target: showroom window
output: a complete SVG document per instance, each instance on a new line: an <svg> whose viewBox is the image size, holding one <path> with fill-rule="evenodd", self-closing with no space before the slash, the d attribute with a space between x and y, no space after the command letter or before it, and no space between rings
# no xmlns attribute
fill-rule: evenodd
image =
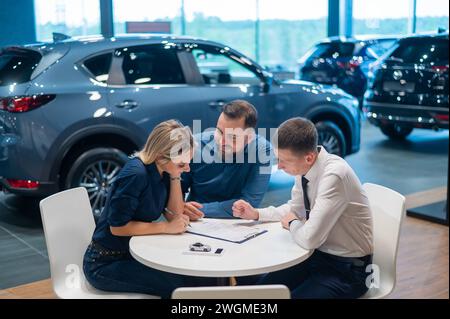
<svg viewBox="0 0 450 319"><path fill-rule="evenodd" d="M106 83L108 79L110 66L111 64L112 56L111 52L106 54L102 54L88 59L83 63L86 68L93 76L98 82Z"/></svg>
<svg viewBox="0 0 450 319"><path fill-rule="evenodd" d="M297 68L296 61L310 49L315 44L327 36L327 28L328 0L315 0L314 2L307 0L299 0L295 1L287 0L259 0L259 16L260 20L259 45L259 63L268 67L272 70L288 70L295 71Z"/></svg>
<svg viewBox="0 0 450 319"><path fill-rule="evenodd" d="M375 1L371 0L353 0L353 35L368 34L401 35L408 33L409 13L411 9L411 0L379 0Z"/></svg>
<svg viewBox="0 0 450 319"><path fill-rule="evenodd" d="M185 0L186 31L186 35L204 38L220 42L233 48L255 59L255 38L256 2L253 0L228 0L224 6L222 0Z"/></svg>
<svg viewBox="0 0 450 319"><path fill-rule="evenodd" d="M47 41L52 39L52 33L55 32L66 34L72 36L99 35L101 33L100 24L100 6L98 0L80 0L76 1L70 0L35 0L36 28L36 37L38 41Z"/></svg>
<svg viewBox="0 0 450 319"><path fill-rule="evenodd" d="M124 74L126 84L130 84L134 85L139 84L181 84L185 83L185 80L177 54L177 49L159 45L148 45L144 46L125 48L121 50L121 54L123 57L122 69Z"/></svg>
<svg viewBox="0 0 450 319"><path fill-rule="evenodd" d="M181 34L181 0L165 0L162 2L159 0L113 0L114 30L115 34L132 33L166 33Z"/></svg>
<svg viewBox="0 0 450 319"><path fill-rule="evenodd" d="M417 0L416 15L416 31L418 32L435 31L439 28L449 29L449 4L448 0Z"/></svg>
<svg viewBox="0 0 450 319"><path fill-rule="evenodd" d="M257 75L246 67L245 67L243 63L252 63L244 58L233 54L225 55L220 53L217 48L212 47L210 48L193 49L192 52L205 82L205 84L246 84L257 85L261 83L261 81Z"/></svg>

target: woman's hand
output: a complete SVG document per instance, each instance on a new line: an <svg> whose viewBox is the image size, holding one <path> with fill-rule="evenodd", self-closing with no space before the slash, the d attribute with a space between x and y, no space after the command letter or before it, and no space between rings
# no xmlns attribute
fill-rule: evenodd
<svg viewBox="0 0 450 319"><path fill-rule="evenodd" d="M238 217L243 219L252 220L258 220L259 218L259 214L257 210L252 207L249 203L243 200L239 200L235 202L234 203L232 207L234 217Z"/></svg>
<svg viewBox="0 0 450 319"><path fill-rule="evenodd" d="M173 218L167 222L166 226L165 233L170 234L180 234L185 232L187 227L189 224L189 217L183 214L178 214Z"/></svg>
<svg viewBox="0 0 450 319"><path fill-rule="evenodd" d="M178 163L178 164L170 162L170 163L165 166L165 171L169 174L172 179L179 179L184 172L190 172L189 163Z"/></svg>

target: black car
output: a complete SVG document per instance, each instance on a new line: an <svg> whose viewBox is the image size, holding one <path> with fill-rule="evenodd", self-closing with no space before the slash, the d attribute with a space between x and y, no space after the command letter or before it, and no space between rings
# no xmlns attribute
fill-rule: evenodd
<svg viewBox="0 0 450 319"><path fill-rule="evenodd" d="M352 38L332 37L316 45L311 49L298 61L299 65L299 78L303 80L319 83L336 85L348 93L358 98L361 103L367 87L367 74L369 70L369 65L374 62L379 58L390 48L395 44L397 38L388 37L382 38L364 38L358 37Z"/></svg>
<svg viewBox="0 0 450 319"><path fill-rule="evenodd" d="M398 139L405 138L414 128L437 129L449 129L449 36L447 32L433 35L417 35L402 39L388 52L384 58L373 66L373 77L370 81L370 88L366 93L364 104L364 109L370 122L379 127L383 133L391 138Z"/></svg>

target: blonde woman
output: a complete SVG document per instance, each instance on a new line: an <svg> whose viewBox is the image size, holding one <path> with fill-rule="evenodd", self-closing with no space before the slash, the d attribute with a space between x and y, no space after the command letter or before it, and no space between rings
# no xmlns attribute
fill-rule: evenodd
<svg viewBox="0 0 450 319"><path fill-rule="evenodd" d="M182 213L184 206L180 182L181 173L189 171L189 163L192 157L193 139L190 130L174 120L169 120L161 123L154 128L149 137L144 148L125 164L112 185L103 211L100 217L91 242L84 256L84 272L89 283L97 289L109 291L144 293L169 298L173 290L186 284L186 277L164 272L144 266L132 258L129 252L129 241L131 236L159 234L179 234L185 232L190 219ZM166 215L167 221L157 221L166 209L173 213Z"/></svg>

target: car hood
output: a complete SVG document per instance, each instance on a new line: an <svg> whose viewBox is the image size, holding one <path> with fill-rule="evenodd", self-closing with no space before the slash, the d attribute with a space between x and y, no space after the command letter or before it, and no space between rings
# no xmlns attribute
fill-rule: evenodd
<svg viewBox="0 0 450 319"><path fill-rule="evenodd" d="M339 95L340 98L347 97L353 100L352 96L336 86L316 83L302 80L287 80L279 83L282 86L296 91L299 89L309 92L317 94L324 94Z"/></svg>

